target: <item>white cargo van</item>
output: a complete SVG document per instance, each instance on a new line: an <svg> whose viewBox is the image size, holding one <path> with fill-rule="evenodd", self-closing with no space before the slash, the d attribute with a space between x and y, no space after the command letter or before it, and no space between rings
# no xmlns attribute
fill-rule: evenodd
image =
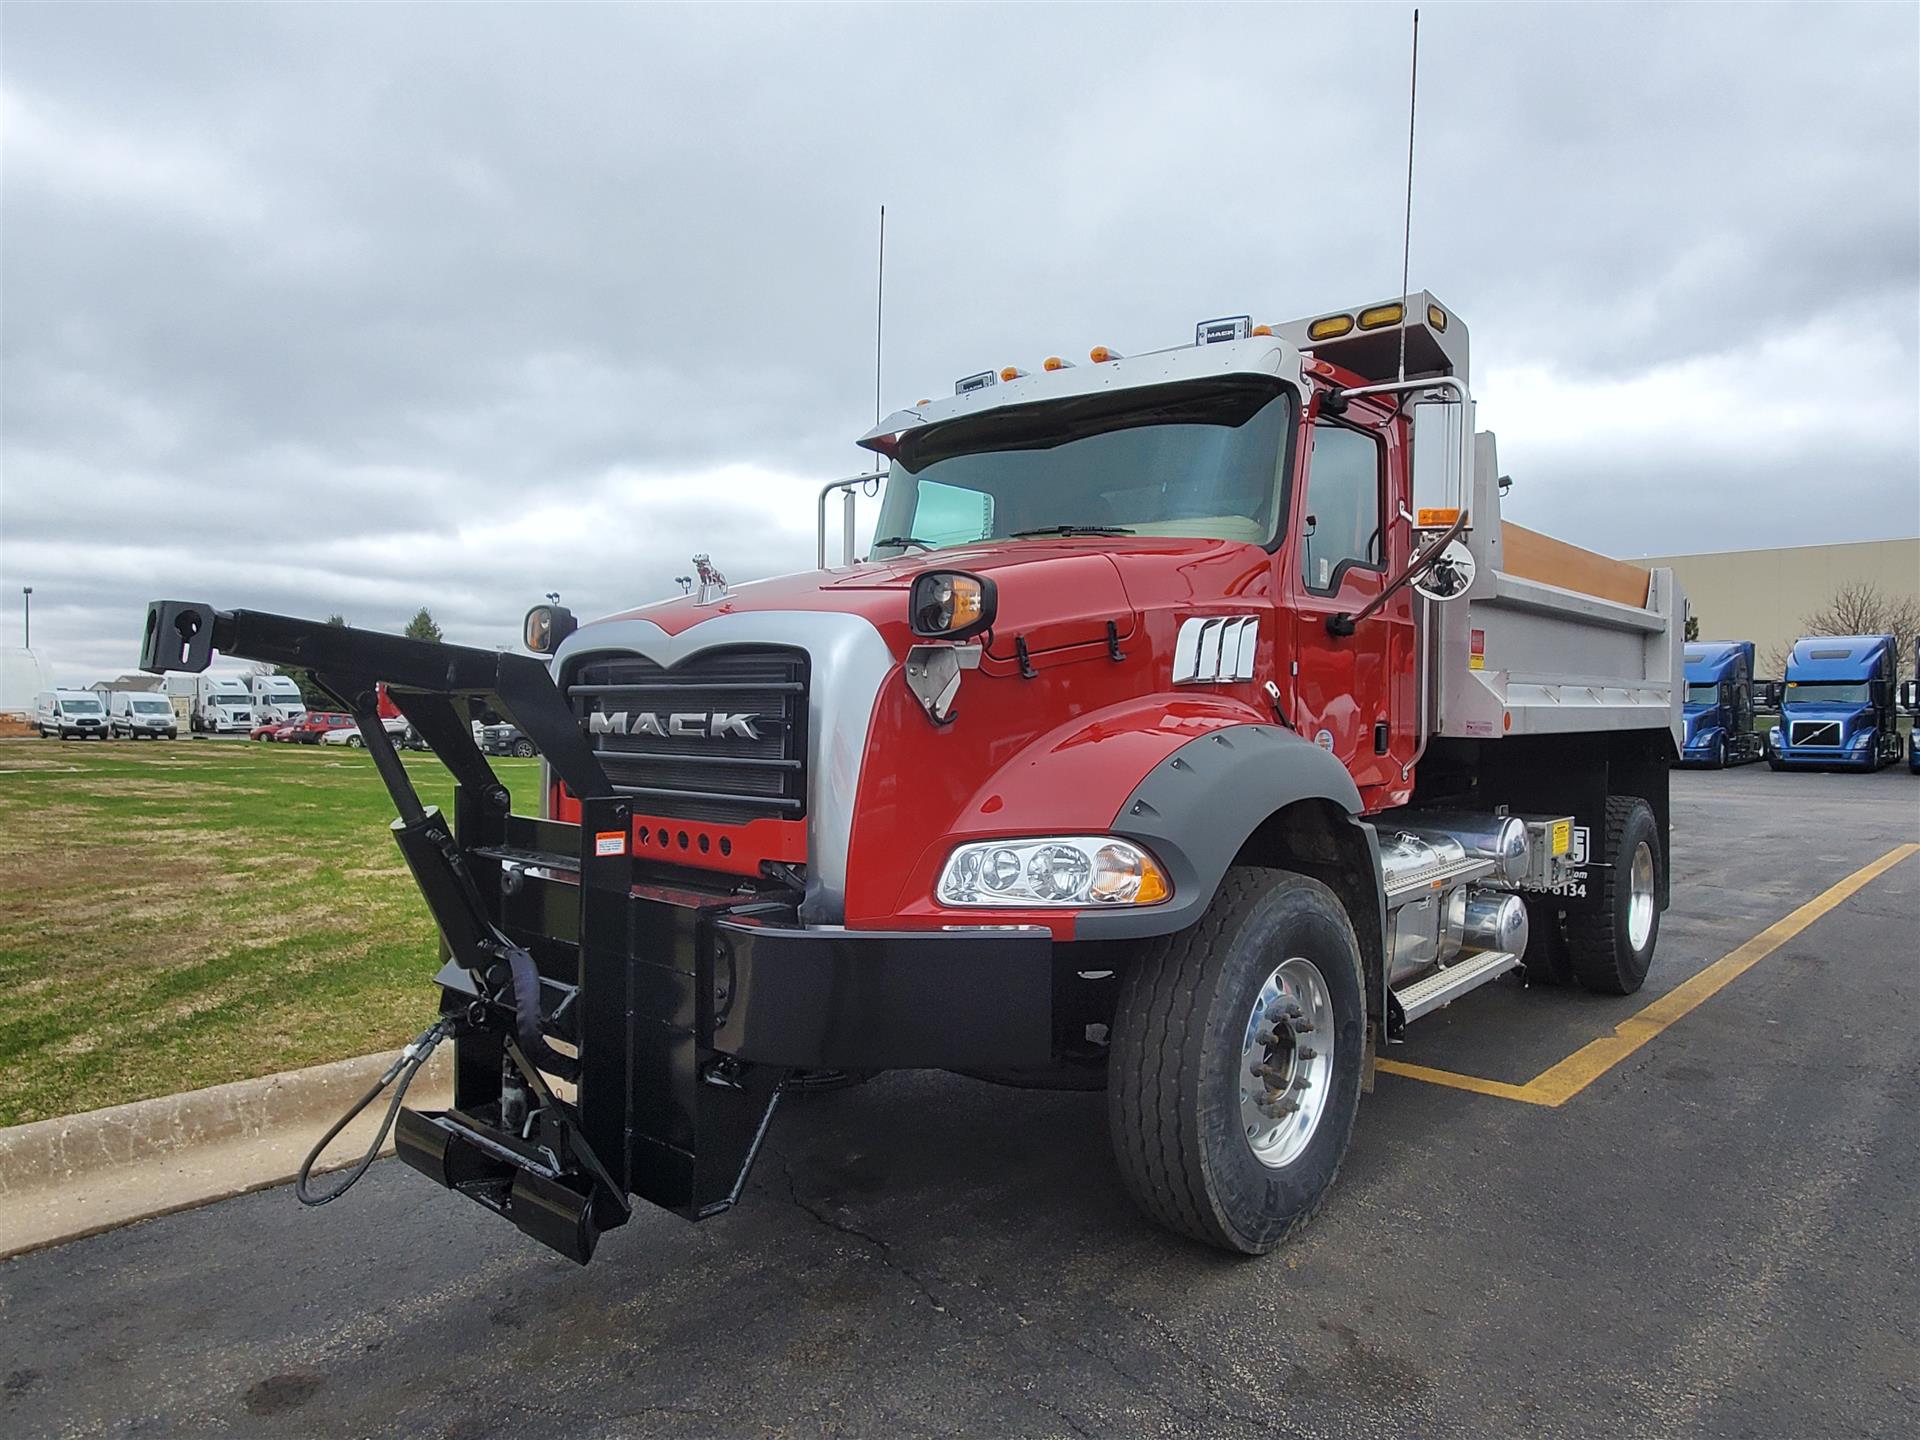
<svg viewBox="0 0 1920 1440"><path fill-rule="evenodd" d="M173 707L168 697L161 692L113 691L107 697L108 728L111 737L170 739L177 738L178 730Z"/></svg>
<svg viewBox="0 0 1920 1440"><path fill-rule="evenodd" d="M107 717L100 696L85 690L53 690L41 692L37 698L35 722L41 737L55 739L82 738L108 739Z"/></svg>

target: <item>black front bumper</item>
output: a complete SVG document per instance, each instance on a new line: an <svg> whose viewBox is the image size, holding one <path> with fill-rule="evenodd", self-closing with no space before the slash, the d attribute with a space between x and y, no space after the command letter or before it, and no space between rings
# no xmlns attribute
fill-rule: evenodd
<svg viewBox="0 0 1920 1440"><path fill-rule="evenodd" d="M736 1201L787 1076L795 1069L953 1068L983 1070L1044 1066L1053 1052L1053 946L1047 930L1022 927L884 933L798 925L796 892L641 868L631 857L632 803L608 780L546 669L529 658L175 601L150 607L145 668L203 670L213 645L229 656L305 666L357 716L369 754L401 813L392 831L442 934L441 1010L454 1038L454 1106L443 1112L401 1111L394 1134L400 1159L501 1214L542 1242L584 1263L602 1230L627 1219L631 1195L698 1220ZM470 721L481 706L510 717L582 805L579 825L520 816L474 741ZM379 681L456 779L453 824L419 801L375 709Z"/></svg>
<svg viewBox="0 0 1920 1440"><path fill-rule="evenodd" d="M1052 1051L1052 942L1044 929L869 932L797 925L793 901L636 878L627 857L580 856L581 837L620 835L624 801L583 827L508 815L491 822L469 803L460 806L460 846L480 893L496 900L495 922L532 957L540 977L540 1032L576 1063L555 1077L574 1084L569 1121L606 1171L609 1188L699 1220L736 1201L787 1074L793 1069L992 1068L1045 1065ZM529 1146L502 1087L521 1084L509 1052L514 1018L487 1001L460 966L442 969L443 1012L480 1020L456 1037L455 1096L451 1111L408 1115L398 1133L399 1154L415 1168L505 1214L533 1236L582 1261L592 1248L582 1227L604 1228L611 1206L595 1193L589 1166L568 1164L568 1145Z"/></svg>

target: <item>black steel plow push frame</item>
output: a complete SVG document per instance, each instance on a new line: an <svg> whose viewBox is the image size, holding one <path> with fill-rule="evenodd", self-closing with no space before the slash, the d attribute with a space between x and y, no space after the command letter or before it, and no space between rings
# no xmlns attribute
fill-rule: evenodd
<svg viewBox="0 0 1920 1440"><path fill-rule="evenodd" d="M986 1067L1043 1065L1052 1049L1052 950L1045 930L859 931L797 924L797 894L779 886L636 867L631 851L632 800L610 781L547 666L535 658L192 602L153 601L147 615L141 667L152 672L205 670L215 654L304 668L357 719L369 754L399 813L392 832L442 934L441 1013L455 1040L454 1105L445 1112L399 1111L396 1150L408 1164L506 1217L535 1239L585 1264L603 1231L630 1218L630 1194L694 1220L726 1210L737 1198L792 1068ZM472 719L483 706L506 716L529 737L581 810L578 824L514 814L510 794L472 737ZM380 685L456 780L452 822L422 801L377 711Z"/></svg>

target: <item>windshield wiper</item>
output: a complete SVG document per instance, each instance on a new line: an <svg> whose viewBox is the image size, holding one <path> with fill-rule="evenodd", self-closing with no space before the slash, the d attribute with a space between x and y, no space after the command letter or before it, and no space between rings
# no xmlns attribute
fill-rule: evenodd
<svg viewBox="0 0 1920 1440"><path fill-rule="evenodd" d="M910 536L896 536L872 540L870 548L915 546L930 552L935 548L932 543Z"/></svg>
<svg viewBox="0 0 1920 1440"><path fill-rule="evenodd" d="M1028 538L1045 536L1102 535L1132 535L1134 531L1125 527L1088 524L1063 524L1012 532L1011 538Z"/></svg>

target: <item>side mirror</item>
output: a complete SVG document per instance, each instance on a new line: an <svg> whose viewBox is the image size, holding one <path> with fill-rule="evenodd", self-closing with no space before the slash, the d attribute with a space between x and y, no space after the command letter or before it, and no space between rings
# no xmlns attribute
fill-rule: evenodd
<svg viewBox="0 0 1920 1440"><path fill-rule="evenodd" d="M1920 679L1910 679L1901 683L1899 690L1899 703L1902 708L1910 712L1920 713Z"/></svg>
<svg viewBox="0 0 1920 1440"><path fill-rule="evenodd" d="M1413 582L1416 592L1435 602L1444 602L1457 598L1469 589L1475 576L1476 566L1471 552L1464 543L1456 539L1449 542Z"/></svg>
<svg viewBox="0 0 1920 1440"><path fill-rule="evenodd" d="M572 612L563 606L549 604L532 607L526 614L523 626L523 639L526 648L536 654L551 655L568 636L578 628L578 622Z"/></svg>

